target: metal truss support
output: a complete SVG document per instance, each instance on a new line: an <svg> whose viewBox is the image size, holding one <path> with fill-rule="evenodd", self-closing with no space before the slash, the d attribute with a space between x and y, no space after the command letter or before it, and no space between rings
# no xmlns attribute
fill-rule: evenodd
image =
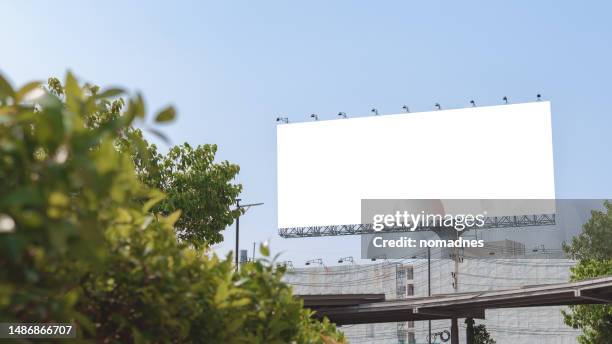
<svg viewBox="0 0 612 344"><path fill-rule="evenodd" d="M374 232L372 224L348 224L346 225L312 226L304 227L279 228L279 235L284 238L318 237L329 236L355 235L381 233L400 232L407 232L406 228L386 228L378 232ZM486 217L484 225L477 229L521 228L519 227L550 226L556 224L555 218L555 214L541 214L539 215L528 215L508 216ZM433 231L443 229L443 227L419 227L416 231Z"/></svg>

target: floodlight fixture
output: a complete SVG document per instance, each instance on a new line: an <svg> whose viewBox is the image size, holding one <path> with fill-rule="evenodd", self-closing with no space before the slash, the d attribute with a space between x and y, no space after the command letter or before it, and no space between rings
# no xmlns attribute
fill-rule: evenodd
<svg viewBox="0 0 612 344"><path fill-rule="evenodd" d="M354 263L354 258L351 256L347 256L349 257L344 257L339 259L338 262L338 263L342 264L340 263L347 262Z"/></svg>
<svg viewBox="0 0 612 344"><path fill-rule="evenodd" d="M376 261L378 259L382 259L386 260L387 258L388 257L384 254L380 255L379 255L371 258L371 261Z"/></svg>
<svg viewBox="0 0 612 344"><path fill-rule="evenodd" d="M277 263L277 267L284 267L288 269L293 269L293 264L291 260L287 260L289 261L284 261Z"/></svg>
<svg viewBox="0 0 612 344"><path fill-rule="evenodd" d="M316 264L322 266L323 264L323 262L321 258L315 258L317 259L312 259L305 262L305 266L306 264L307 266L312 264Z"/></svg>

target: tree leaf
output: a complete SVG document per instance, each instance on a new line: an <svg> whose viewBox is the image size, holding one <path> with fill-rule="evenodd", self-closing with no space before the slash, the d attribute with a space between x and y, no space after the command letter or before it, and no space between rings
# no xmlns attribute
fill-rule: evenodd
<svg viewBox="0 0 612 344"><path fill-rule="evenodd" d="M174 108L175 107L169 106L158 112L158 113L155 118L155 121L159 123L163 122L167 122L173 120L176 116L176 112Z"/></svg>
<svg viewBox="0 0 612 344"><path fill-rule="evenodd" d="M147 127L146 130L150 132L156 136L167 144L169 144L171 143L169 138L162 132L156 129L149 127Z"/></svg>
<svg viewBox="0 0 612 344"><path fill-rule="evenodd" d="M162 192L156 189L155 189L150 192L150 197L145 203L142 208L144 212L149 212L150 209L157 204L167 196Z"/></svg>
<svg viewBox="0 0 612 344"><path fill-rule="evenodd" d="M15 96L16 102L20 102L27 94L36 89L40 87L41 87L41 82L37 81L32 81L34 82L29 82L19 89Z"/></svg>
<svg viewBox="0 0 612 344"><path fill-rule="evenodd" d="M82 98L82 90L73 74L69 71L66 76L65 85L65 92L67 96L68 97L72 97L79 100Z"/></svg>
<svg viewBox="0 0 612 344"><path fill-rule="evenodd" d="M7 96L13 98L15 97L15 93L12 87L8 81L0 74L0 99L7 97Z"/></svg>
<svg viewBox="0 0 612 344"><path fill-rule="evenodd" d="M177 210L165 217L165 222L173 226L180 217L181 215L181 210Z"/></svg>
<svg viewBox="0 0 612 344"><path fill-rule="evenodd" d="M219 306L226 300L229 295L229 291L228 286L226 283L222 282L223 283L220 283L215 293L213 301L214 301L215 305Z"/></svg>
<svg viewBox="0 0 612 344"><path fill-rule="evenodd" d="M108 88L101 92L96 95L98 99L106 98L110 98L118 96L126 93L124 89L120 88Z"/></svg>
<svg viewBox="0 0 612 344"><path fill-rule="evenodd" d="M270 254L269 245L268 247L267 243L261 243L260 246L260 251L263 256L268 257Z"/></svg>

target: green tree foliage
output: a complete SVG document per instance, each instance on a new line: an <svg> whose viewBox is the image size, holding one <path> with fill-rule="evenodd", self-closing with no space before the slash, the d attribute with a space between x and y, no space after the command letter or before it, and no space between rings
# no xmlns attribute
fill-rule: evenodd
<svg viewBox="0 0 612 344"><path fill-rule="evenodd" d="M105 342L147 342L164 341L207 343L289 343L293 341L301 343L335 343L342 338L328 322L321 323L311 318L310 312L302 307L302 302L294 298L289 287L280 280L284 271L272 269L273 263L265 260L242 265L241 271L237 275L230 259L221 260L215 256L210 257L191 247L178 243L174 238L172 223L177 218L176 214L155 225L157 230L132 231L118 228L110 236L115 243L111 256L101 273L87 278L84 283L85 297L79 305L85 315L100 327L96 331L97 340ZM138 223L147 219L134 219Z"/></svg>
<svg viewBox="0 0 612 344"><path fill-rule="evenodd" d="M570 245L564 245L564 250L572 257L578 260L577 265L571 269L571 280L576 281L603 276L612 276L612 203L605 201L605 211L593 211L590 219L583 227L582 233L573 239ZM612 336L612 305L578 305L570 307L570 312L563 312L566 324L582 331L579 342L585 344L589 343L596 344L609 343Z"/></svg>
<svg viewBox="0 0 612 344"><path fill-rule="evenodd" d="M225 161L217 163L214 160L217 149L217 145L209 144L193 147L186 143L172 147L165 156L160 153L155 145L150 144L143 138L140 130L135 130L130 132L129 142L132 146L137 145L138 149L133 149L132 152L139 176L148 186L162 190L166 196L153 210L167 215L181 209L183 215L177 222L175 226L179 238L198 246L212 245L221 242L223 238L221 231L233 223L241 210L231 209L242 189L241 184L233 184L232 181L239 172L239 166Z"/></svg>
<svg viewBox="0 0 612 344"><path fill-rule="evenodd" d="M314 320L301 302L293 298L290 287L281 282L282 270L273 269L274 261L263 260L245 265L237 274L229 257L222 259L186 241L176 239L176 227L182 217L178 202L163 208L163 192L142 182L142 173L134 162L134 151L145 160L150 147L131 140L135 131L131 127L134 120L145 117L144 99L139 95L117 99L125 93L119 89L102 90L92 85L82 85L69 73L63 85L56 79L49 79L48 89L42 89L38 83L30 83L16 90L0 75L0 225L0 322L77 322L80 337L108 343L139 342L273 343L334 343L343 341L342 336L331 323ZM191 168L210 171L214 152L213 147L190 150L184 146L169 156L174 165L173 171L181 175ZM213 200L220 195L231 198L237 187L220 181L226 176L210 183L215 187L231 189L208 193ZM166 108L155 117L159 122L174 118L174 109ZM208 158L206 168L193 161L182 163L182 159L197 159ZM262 247L262 254L268 255L267 247ZM31 100L34 93L41 93L38 98ZM217 216L219 212L210 211L210 216ZM125 151L126 139L131 151ZM198 181L203 186L206 191L206 181Z"/></svg>

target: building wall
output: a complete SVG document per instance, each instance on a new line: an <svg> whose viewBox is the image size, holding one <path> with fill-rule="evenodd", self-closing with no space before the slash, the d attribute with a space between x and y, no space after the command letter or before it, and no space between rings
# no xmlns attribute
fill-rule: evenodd
<svg viewBox="0 0 612 344"><path fill-rule="evenodd" d="M458 265L458 289L453 288L453 273L455 269L455 261L435 259L431 263L432 278L431 276L432 294L446 294L456 292L465 292L519 288L526 285L560 283L569 281L569 268L575 263L566 259L465 259ZM486 320L475 319L476 324L485 324L489 332L498 344L546 344L558 343L562 344L577 343L577 337L580 332L571 328L564 324L561 310L565 307L537 307L533 308L524 308L488 310L485 315ZM424 260L415 263L415 296L427 296L427 264ZM426 343L427 322L416 322L416 338L418 343ZM432 321L432 332L450 329L450 321ZM465 325L462 318L459 323L461 342L465 343Z"/></svg>
<svg viewBox="0 0 612 344"><path fill-rule="evenodd" d="M285 276L285 281L293 286L294 294L337 294L384 293L386 299L397 299L397 290L403 290L406 285L405 278L398 280L397 275L402 273L403 264L385 262L366 265L359 265L351 264L328 267L298 268L289 270ZM351 343L398 343L404 333L402 330L398 338L398 323L379 323L372 324L347 325L340 328L345 334Z"/></svg>
<svg viewBox="0 0 612 344"><path fill-rule="evenodd" d="M394 263L388 262L365 265L353 265L292 269L285 275L285 281L293 285L295 294L333 294L384 293L387 300L409 296L409 285L413 286L415 296L427 296L427 260L420 259ZM431 284L432 294L446 294L450 293L508 289L529 285L567 282L569 278L569 269L574 262L564 259L465 259L457 264L451 259L435 259L431 260ZM494 339L500 344L539 344L558 343L563 344L576 343L579 332L565 325L561 313L562 307L540 307L497 310L486 311L486 320L476 320L476 324L484 323ZM410 343L413 335L416 343L427 343L426 337L428 326L428 321L413 322L349 325L340 327L351 343ZM450 320L432 321L432 332L450 330ZM459 319L460 343L465 343L465 328L464 319ZM455 266L457 266L457 288L453 288Z"/></svg>

